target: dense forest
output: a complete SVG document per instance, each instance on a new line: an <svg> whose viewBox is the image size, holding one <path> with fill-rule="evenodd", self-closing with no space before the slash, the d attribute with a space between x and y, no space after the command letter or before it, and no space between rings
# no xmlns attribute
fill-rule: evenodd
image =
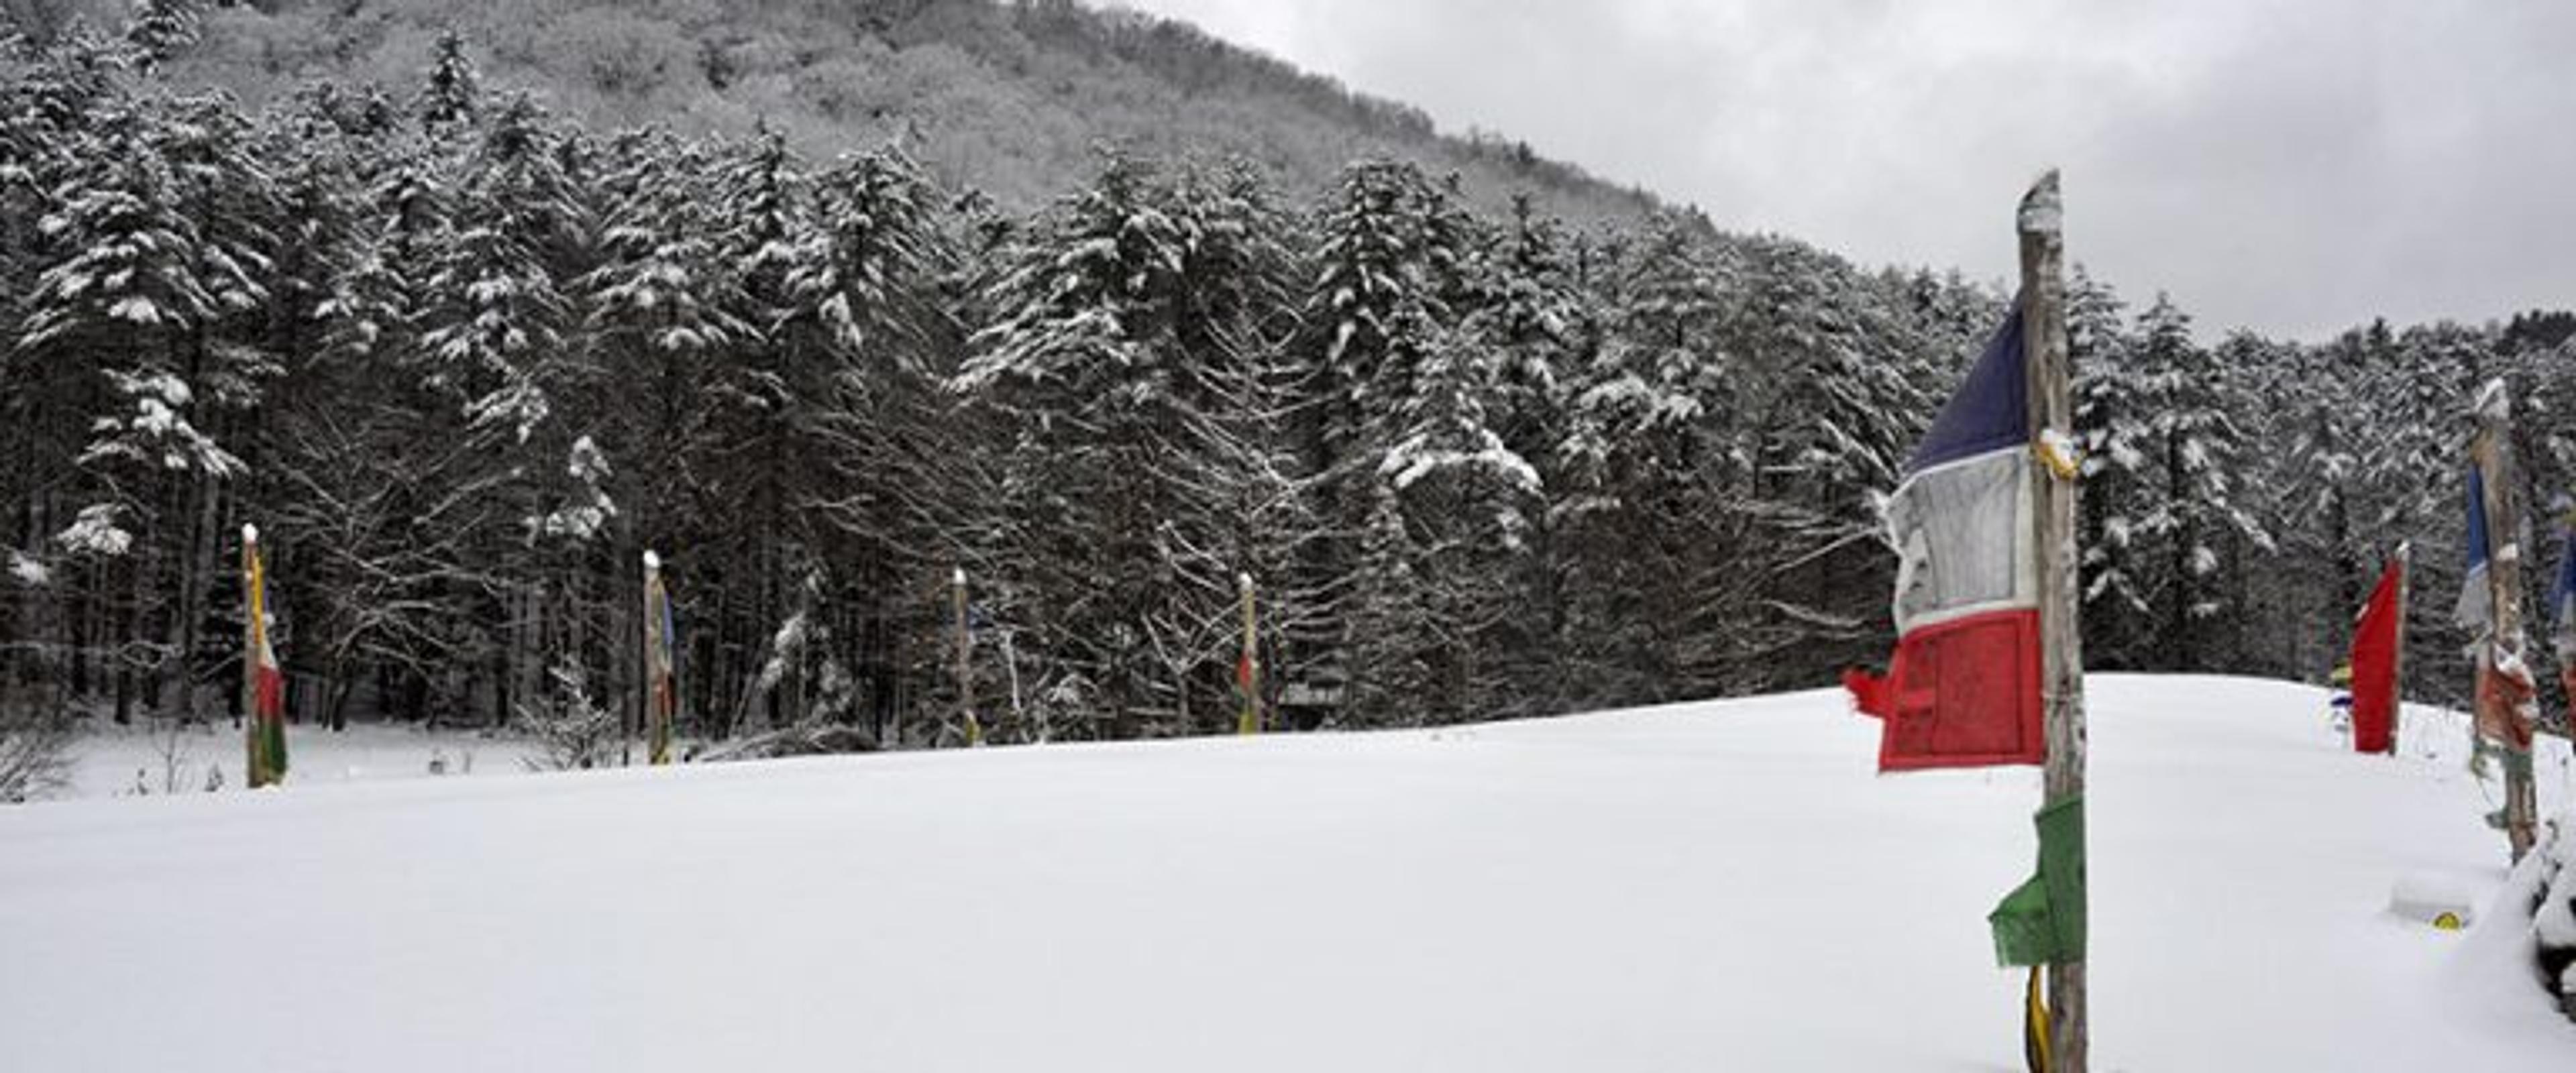
<svg viewBox="0 0 2576 1073"><path fill-rule="evenodd" d="M1884 658L1892 567L1878 511L1907 450L2001 314L2006 297L1951 273L1866 269L1788 238L1723 234L1687 210L1573 220L1406 160L1361 156L1308 194L1257 158L1100 148L1027 208L923 165L941 143L919 135L820 160L773 127L729 135L593 126L487 84L472 40L448 34L402 82L311 82L256 107L164 77L205 25L186 4L152 4L113 33L67 23L0 56L0 708L13 718L220 719L238 703L242 523L261 528L295 718L557 726L634 717L641 553L659 551L678 607L685 722L696 736L892 748L961 740L949 578L969 579L972 697L992 740L1157 737L1232 727L1239 574L1258 592L1263 701L1283 726L1418 725L1827 684L1841 667ZM2521 408L2522 493L2546 523L2576 474L2576 315L2535 312L2490 325L2368 326L2316 345L2232 333L2211 347L2164 295L2137 309L2079 269L2069 289L2083 433L2086 648L2092 666L2324 677L2385 551L2415 542L2414 689L2456 695L2464 410L2477 383L2504 376Z"/></svg>

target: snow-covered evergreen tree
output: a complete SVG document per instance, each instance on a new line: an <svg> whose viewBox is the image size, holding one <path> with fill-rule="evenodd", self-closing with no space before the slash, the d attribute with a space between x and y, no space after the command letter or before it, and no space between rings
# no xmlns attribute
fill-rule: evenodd
<svg viewBox="0 0 2576 1073"><path fill-rule="evenodd" d="M945 290L953 261L935 217L937 191L910 159L891 149L852 155L812 176L814 206L787 272L782 344L809 366L802 464L822 475L804 507L812 521L818 563L809 577L824 630L790 678L811 700L802 717L870 718L869 732L880 740L893 736L897 670L866 653L935 645L933 624L906 617L917 606L902 596L955 562L938 537L961 529L980 460L938 378L953 366L958 334Z"/></svg>
<svg viewBox="0 0 2576 1073"><path fill-rule="evenodd" d="M1346 170L1319 223L1316 282L1306 301L1314 455L1325 531L1354 537L1319 542L1308 562L1310 584L1322 592L1334 577L1350 580L1321 621L1341 620L1340 644L1354 661L1342 669L1361 697L1384 696L1387 676L1426 668L1453 691L1492 684L1448 653L1404 650L1394 637L1436 638L1453 650L1493 623L1439 619L1464 601L1464 592L1444 602L1407 597L1408 586L1457 584L1454 569L1433 565L1465 531L1444 532L1451 519L1416 529L1426 515L1444 509L1437 496L1455 496L1459 526L1484 526L1491 548L1519 556L1538 482L1534 470L1487 425L1498 372L1483 340L1507 336L1508 323L1463 324L1459 305L1484 305L1477 253L1485 244L1448 189L1406 164L1367 161ZM1502 481L1442 490L1438 482L1415 492L1412 483L1444 468ZM1366 718L1404 719L1381 709Z"/></svg>
<svg viewBox="0 0 2576 1073"><path fill-rule="evenodd" d="M518 97L502 112L478 148L457 215L441 235L427 289L432 303L425 311L423 345L429 357L433 383L455 393L474 428L504 430L523 443L552 412L546 387L570 356L564 339L572 312L552 244L567 238L580 211L533 103Z"/></svg>
<svg viewBox="0 0 2576 1073"><path fill-rule="evenodd" d="M1484 681L1497 683L1499 711L1536 713L1564 705L1568 683L1562 656L1568 624L1568 549L1561 546L1556 505L1570 484L1559 447L1570 433L1571 374L1600 336L1597 318L1587 316L1578 289L1583 251L1558 222L1541 215L1528 197L1515 197L1500 231L1500 246L1476 262L1480 276L1476 309L1460 320L1460 333L1493 355L1493 388L1486 421L1503 448L1530 467L1537 486L1517 512L1524 530L1515 542L1515 571L1501 579L1513 611L1496 616L1494 631L1480 643L1499 655Z"/></svg>
<svg viewBox="0 0 2576 1073"><path fill-rule="evenodd" d="M424 127L436 131L454 128L472 121L482 108L480 78L468 53L465 39L452 29L442 33L435 42L431 63L413 110Z"/></svg>
<svg viewBox="0 0 2576 1073"><path fill-rule="evenodd" d="M1559 450L1566 479L1553 511L1573 556L1567 572L1569 623L1563 639L1578 698L1682 696L1720 680L1714 664L1723 645L1702 639L1694 621L1743 618L1754 596L1744 572L1717 568L1747 545L1751 514L1742 507L1752 462L1740 438L1739 359L1726 348L1727 304L1737 282L1736 267L1699 218L1659 216L1636 244L1607 260L1595 289L1605 335L1588 366L1574 371L1569 432Z"/></svg>
<svg viewBox="0 0 2576 1073"><path fill-rule="evenodd" d="M1466 720L1506 702L1510 686L1481 657L1492 652L1502 631L1524 608L1520 598L1532 519L1544 491L1538 472L1492 429L1487 401L1496 394L1496 370L1471 329L1460 327L1433 340L1391 417L1396 436L1375 473L1384 486L1370 524L1374 545L1357 578L1360 599L1386 602L1370 614L1371 627L1415 636L1420 647L1386 653L1400 666L1429 674L1432 687L1407 705L1415 720L1435 722ZM1367 683L1385 668L1362 662L1357 680ZM1387 526L1401 527L1401 533L1380 533ZM1391 502L1396 517L1383 517Z"/></svg>
<svg viewBox="0 0 2576 1073"><path fill-rule="evenodd" d="M212 331L226 315L255 300L257 283L208 239L208 228L188 214L188 182L163 159L146 116L106 116L101 136L86 143L84 167L70 173L51 199L57 207L38 225L46 249L17 345L43 364L41 379L68 376L69 398L89 414L86 445L75 460L87 490L77 522L55 536L68 552L132 557L120 573L130 586L128 627L138 640L149 637L155 656L147 702L195 715L189 675L214 537L203 513L212 502L211 485L241 472L240 456L217 441L209 388L226 386L207 363Z"/></svg>
<svg viewBox="0 0 2576 1073"><path fill-rule="evenodd" d="M1102 699L1108 723L1094 732L1129 737L1155 721L1184 730L1195 724L1186 683L1189 656L1215 642L1223 618L1194 613L1177 588L1180 559L1193 550L1173 542L1173 523L1185 508L1178 437L1192 422L1198 398L1187 390L1177 329L1184 311L1175 304L1189 236L1174 217L1157 177L1140 164L1113 154L1088 188L1064 201L1043 228L1021 242L990 300L1000 319L982 331L957 383L1010 414L1019 430L1005 466L1013 560L1002 571L1041 606L1056 610L1035 626L1044 646L1081 671Z"/></svg>
<svg viewBox="0 0 2576 1073"><path fill-rule="evenodd" d="M2136 667L2150 655L2144 649L2157 628L2148 599L2149 567L2142 560L2140 520L2155 508L2149 458L2152 415L2145 408L2134 340L2126 325L2122 299L2078 264L2067 289L2067 312L2077 439L2082 456L2081 533L2082 601L2088 663L2110 668Z"/></svg>
<svg viewBox="0 0 2576 1073"><path fill-rule="evenodd" d="M1305 325L1316 337L1312 358L1322 467L1344 475L1374 468L1386 445L1384 422L1389 409L1405 393L1431 339L1455 319L1447 301L1462 288L1461 265L1467 256L1458 228L1448 222L1456 211L1439 188L1409 163L1363 162L1345 171L1319 222L1318 274L1306 304ZM1352 511L1371 512L1375 497L1357 494Z"/></svg>
<svg viewBox="0 0 2576 1073"><path fill-rule="evenodd" d="M1852 663L1878 656L1887 627L1885 595L1893 580L1875 497L1891 489L1939 394L1927 391L1923 354L1878 294L1840 262L1795 242L1763 239L1752 244L1731 344L1762 372L1743 385L1752 498L1766 535L1757 542L1763 558L1747 565L1763 573L1762 613L1741 631L1740 673L1762 674L1789 645Z"/></svg>
<svg viewBox="0 0 2576 1073"><path fill-rule="evenodd" d="M2149 599L2159 628L2147 647L2158 669L2200 670L2226 650L2227 637L2211 635L2229 606L2221 571L2232 543L2246 542L2268 550L2271 539L2237 503L2235 465L2243 442L2220 397L2221 378L2212 353L2194 342L2189 317L2163 293L2140 317L2136 348L2140 405L2147 431L2144 440L2150 503L2132 529L2150 571Z"/></svg>
<svg viewBox="0 0 2576 1073"><path fill-rule="evenodd" d="M543 673L564 635L546 627L576 590L571 575L586 552L547 538L546 520L565 504L590 498L576 447L590 418L576 407L598 397L599 371L570 339L577 326L576 284L591 268L586 255L590 216L580 185L565 166L565 146L533 102L519 96L502 105L472 143L449 217L431 241L431 259L418 318L421 366L428 386L446 401L449 419L427 427L461 454L441 462L447 495L464 495L481 508L458 540L469 563L492 564L512 543L521 548L502 571L486 566L450 581L458 648L497 666L490 708L494 722L506 721L518 701L543 689Z"/></svg>
<svg viewBox="0 0 2576 1073"><path fill-rule="evenodd" d="M1290 296L1300 267L1288 243L1295 233L1263 179L1242 161L1188 168L1175 177L1169 202L1183 241L1176 339L1183 353L1184 394L1191 399L1177 445L1189 473L1183 482L1185 510L1175 521L1175 543L1192 551L1174 560L1176 580L1189 589L1192 612L1230 623L1237 577L1252 577L1260 605L1258 649L1265 666L1266 702L1275 702L1281 682L1301 680L1309 665L1330 655L1288 643L1288 638L1312 636L1332 595L1299 573L1300 558L1322 533L1302 460L1291 432L1298 396L1288 349L1296 330ZM1200 697L1223 698L1232 676L1233 633L1221 628L1205 632L1194 655Z"/></svg>
<svg viewBox="0 0 2576 1073"><path fill-rule="evenodd" d="M124 31L125 41L132 46L137 67L148 75L171 57L198 41L201 29L202 0L137 0Z"/></svg>

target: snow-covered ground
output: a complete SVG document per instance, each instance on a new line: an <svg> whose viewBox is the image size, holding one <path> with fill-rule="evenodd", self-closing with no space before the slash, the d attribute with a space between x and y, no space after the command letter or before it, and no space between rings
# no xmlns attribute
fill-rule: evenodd
<svg viewBox="0 0 2576 1073"><path fill-rule="evenodd" d="M1824 692L1440 731L943 752L520 778L423 779L0 809L0 1063L14 1069L366 1070L1417 1070L2018 1069L2018 973L1995 969L1984 914L2032 868L2033 770L1874 776L1875 725ZM2342 752L2314 689L2230 679L2094 676L2090 816L2096 1065L2099 1070L2557 1070L2576 1062L2576 1031L2514 973L2504 913L2466 934L2440 932L2387 911L2402 878L2492 891L2505 872L2503 840L2481 824L2485 791L2461 771L2457 718L2413 710L2401 760ZM2557 812L2571 778L2561 743L2541 762L2543 805Z"/></svg>
<svg viewBox="0 0 2576 1073"><path fill-rule="evenodd" d="M289 728L289 781L293 786L425 777L525 773L532 746L520 739L460 731L429 732L410 727L354 725L339 733L302 725ZM245 766L243 733L219 720L213 724L176 729L115 726L101 722L79 738L72 751L69 784L54 796L76 798L204 793L211 780L227 791L240 789Z"/></svg>

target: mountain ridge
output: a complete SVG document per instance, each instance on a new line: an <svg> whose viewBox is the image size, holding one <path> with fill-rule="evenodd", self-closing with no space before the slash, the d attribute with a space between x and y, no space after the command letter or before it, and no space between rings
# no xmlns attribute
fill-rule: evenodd
<svg viewBox="0 0 2576 1073"><path fill-rule="evenodd" d="M525 92L598 130L663 125L680 133L739 135L766 124L815 160L887 142L900 144L947 184L981 191L1015 210L1035 207L1063 192L1064 176L1089 172L1103 144L1152 157L1240 156L1270 172L1283 188L1303 196L1321 191L1352 158L1387 157L1458 175L1462 193L1491 208L1524 194L1546 213L1585 223L1632 219L1671 205L1640 187L1619 185L1490 132L1447 133L1416 107L1350 90L1335 79L1225 40L1182 20L1068 0L762 0L734 6L696 0L544 0L495 6L460 0L273 0L203 10L196 43L167 62L164 76L174 85L225 90L255 108L316 80L369 84L399 96L416 89L438 36L451 29L463 36L492 89ZM6 0L6 11L28 36L42 41L78 21L113 29L129 14L114 0Z"/></svg>

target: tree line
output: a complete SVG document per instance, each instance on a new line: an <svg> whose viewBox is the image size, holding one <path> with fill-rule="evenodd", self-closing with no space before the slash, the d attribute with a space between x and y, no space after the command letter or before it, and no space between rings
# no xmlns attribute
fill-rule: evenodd
<svg viewBox="0 0 2576 1073"><path fill-rule="evenodd" d="M637 712L640 554L663 556L678 619L686 728L694 735L900 748L961 739L950 576L968 577L971 695L993 741L1205 734L1233 726L1238 577L1256 587L1264 710L1289 727L1420 725L1826 684L1840 667L1884 658L1892 568L1878 509L1912 443L2002 313L2004 295L1950 273L1865 269L1791 239L1722 233L1690 211L1573 227L1520 200L1490 211L1415 164L1363 159L1318 191L1288 191L1250 162L1102 153L1051 205L1025 213L930 174L895 146L809 161L768 129L735 139L587 129L485 85L454 35L409 86L314 83L257 111L152 76L190 27L177 21L11 44L0 71L0 540L0 704L23 718L225 719L238 703L241 523L260 526L294 718L334 726L362 717L490 727ZM2438 593L2458 579L2459 412L2479 378L2509 376L2526 402L2527 493L2540 504L2569 477L2568 316L2354 333L2320 346L2236 334L2205 348L2169 299L2132 318L2111 288L2080 275L2070 292L2085 448L2086 632L2094 666L2323 677L2386 545L2417 540L2420 668L2447 667Z"/></svg>

